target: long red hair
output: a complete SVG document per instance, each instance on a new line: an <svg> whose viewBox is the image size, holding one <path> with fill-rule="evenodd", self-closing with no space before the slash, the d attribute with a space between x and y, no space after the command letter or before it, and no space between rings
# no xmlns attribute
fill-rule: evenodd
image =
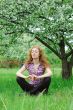
<svg viewBox="0 0 73 110"><path fill-rule="evenodd" d="M47 58L44 54L42 49L38 46L33 46L33 47L29 49L28 55L27 58L24 63L27 64L31 63L33 60L31 53L33 48L37 48L39 51L39 60L42 65L46 68L46 67L50 67L50 63L49 65L48 60Z"/></svg>

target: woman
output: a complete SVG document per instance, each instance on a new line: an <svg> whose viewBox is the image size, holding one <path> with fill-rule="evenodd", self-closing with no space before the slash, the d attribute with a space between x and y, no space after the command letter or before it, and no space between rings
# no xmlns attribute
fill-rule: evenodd
<svg viewBox="0 0 73 110"><path fill-rule="evenodd" d="M29 94L34 95L36 95L43 91L45 92L43 93L48 93L48 89L51 82L51 74L50 65L48 63L46 58L43 53L42 49L38 46L33 46L29 51L28 57L27 59L21 68L17 71L16 76L17 74L17 82L19 85L23 90L24 91ZM23 75L23 72L27 69L29 73L29 75L27 76ZM27 80L28 78L29 82Z"/></svg>

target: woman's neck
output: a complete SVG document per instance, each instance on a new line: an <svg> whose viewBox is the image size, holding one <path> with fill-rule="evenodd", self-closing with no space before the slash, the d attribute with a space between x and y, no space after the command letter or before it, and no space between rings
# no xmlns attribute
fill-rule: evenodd
<svg viewBox="0 0 73 110"><path fill-rule="evenodd" d="M39 58L35 58L37 59L33 59L33 63L36 65L40 63Z"/></svg>

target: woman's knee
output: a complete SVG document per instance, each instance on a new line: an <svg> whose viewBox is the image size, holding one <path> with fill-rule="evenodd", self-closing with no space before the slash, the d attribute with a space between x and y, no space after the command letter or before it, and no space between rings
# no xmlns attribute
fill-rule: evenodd
<svg viewBox="0 0 73 110"><path fill-rule="evenodd" d="M21 82L22 78L18 76L17 75L16 80L18 83Z"/></svg>
<svg viewBox="0 0 73 110"><path fill-rule="evenodd" d="M50 83L51 81L51 76L47 77L46 76L45 81L46 83Z"/></svg>
<svg viewBox="0 0 73 110"><path fill-rule="evenodd" d="M51 82L51 77L52 76L48 77L48 81Z"/></svg>

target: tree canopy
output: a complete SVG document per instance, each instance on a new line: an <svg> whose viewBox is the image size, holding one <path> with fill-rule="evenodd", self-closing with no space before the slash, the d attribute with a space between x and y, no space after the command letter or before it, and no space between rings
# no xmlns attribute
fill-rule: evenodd
<svg viewBox="0 0 73 110"><path fill-rule="evenodd" d="M5 39L7 39L7 35L11 41L10 43L12 43L16 42L16 37L20 37L20 35L24 32L29 33L34 35L34 37L37 36L41 38L43 40L51 45L52 44L53 44L52 47L55 47L55 52L57 49L57 52L60 53L59 44L61 40L62 39L64 38L65 43L67 47L69 47L68 51L71 50L71 49L73 45L73 2L70 0L69 1L63 0L38 0L40 1L36 0L16 0L18 1L14 0L12 1L10 0L1 0L0 3L0 27L5 34ZM56 55L60 56L58 54ZM2 38L1 36L3 35L0 36Z"/></svg>

